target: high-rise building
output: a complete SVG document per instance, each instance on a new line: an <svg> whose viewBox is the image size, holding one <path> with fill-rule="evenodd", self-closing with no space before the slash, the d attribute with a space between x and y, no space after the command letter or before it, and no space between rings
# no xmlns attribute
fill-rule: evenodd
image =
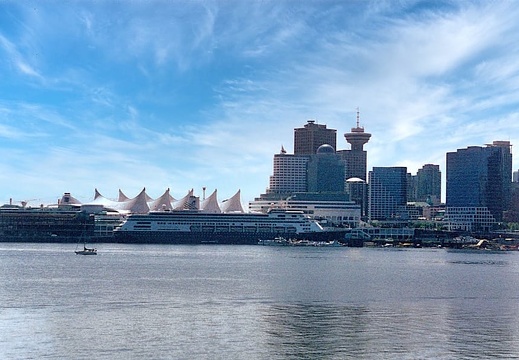
<svg viewBox="0 0 519 360"><path fill-rule="evenodd" d="M417 181L417 176L410 173L407 173L407 202L417 202Z"/></svg>
<svg viewBox="0 0 519 360"><path fill-rule="evenodd" d="M330 145L336 150L336 130L332 129L327 129L326 125L316 124L314 120L308 120L307 124L305 124L303 128L298 128L294 129L294 155L312 155L316 154L318 148L322 145L326 144Z"/></svg>
<svg viewBox="0 0 519 360"><path fill-rule="evenodd" d="M361 212L361 216L365 221L367 214L367 208L368 204L367 195L367 183L363 180L359 178L350 178L346 180L346 192L348 193L350 200L354 202L360 206Z"/></svg>
<svg viewBox="0 0 519 360"><path fill-rule="evenodd" d="M441 174L440 170L439 165L429 164L425 164L422 168L418 170L416 175L415 182L416 201L421 202L426 202L435 206L441 204Z"/></svg>
<svg viewBox="0 0 519 360"><path fill-rule="evenodd" d="M315 124L311 119L304 127L294 129L294 154L287 154L283 147L279 154L274 155L274 163L273 174L270 178L269 187L265 193L249 203L249 210L254 211L265 212L276 206L302 211L310 216L327 220L332 223L353 227L358 226L361 216L361 207L356 203L349 200L349 196L345 189L345 162L335 151L336 141L336 130L326 128L326 125Z"/></svg>
<svg viewBox="0 0 519 360"><path fill-rule="evenodd" d="M341 150L337 152L345 162L345 178L346 182L345 187L346 191L350 194L350 198L360 205L362 210L362 217L367 216L368 209L367 170L367 153L363 147L370 140L371 134L365 132L363 127L360 126L360 113L357 109L357 118L356 127L352 128L350 132L344 134L345 140L351 145L351 150Z"/></svg>
<svg viewBox="0 0 519 360"><path fill-rule="evenodd" d="M373 167L373 170L369 172L369 179L368 183L369 192L368 196L369 202L368 209L368 215L370 220L392 221L405 220L409 217L406 213L407 197L407 167Z"/></svg>
<svg viewBox="0 0 519 360"><path fill-rule="evenodd" d="M337 192L344 193L345 173L345 166L344 162L339 155L337 155L334 148L331 145L325 144L319 147L316 154L310 156L307 166L307 191L320 193L325 192Z"/></svg>
<svg viewBox="0 0 519 360"><path fill-rule="evenodd" d="M505 211L504 216L504 221L509 222L519 222L519 181L513 181L511 185L511 194L510 198L511 198L509 209L508 211Z"/></svg>
<svg viewBox="0 0 519 360"><path fill-rule="evenodd" d="M351 146L351 150L343 150L338 152L346 162L346 179L354 178L358 178L366 181L367 169L367 153L362 147L369 141L371 134L365 132L363 127L360 126L360 112L357 110L357 123L355 128L351 128L351 132L344 134L345 139Z"/></svg>
<svg viewBox="0 0 519 360"><path fill-rule="evenodd" d="M273 174L270 178L269 187L266 193L269 194L289 195L296 192L307 192L307 164L309 160L309 156L302 156L287 154L283 148L280 153L274 155L273 166Z"/></svg>
<svg viewBox="0 0 519 360"><path fill-rule="evenodd" d="M447 171L446 180L446 220L451 230L489 231L495 223L503 220L503 212L509 209L511 187L512 169L512 158L510 141L495 141L485 147L474 146L447 153L446 158Z"/></svg>

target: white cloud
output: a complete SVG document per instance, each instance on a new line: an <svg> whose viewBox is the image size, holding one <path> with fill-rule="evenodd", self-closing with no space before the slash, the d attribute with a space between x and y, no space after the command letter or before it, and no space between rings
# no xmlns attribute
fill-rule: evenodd
<svg viewBox="0 0 519 360"><path fill-rule="evenodd" d="M311 117L338 130L338 148L348 148L342 134L355 124L355 107L361 106L361 123L373 137L366 146L370 166L407 165L412 173L424 163L444 162L445 152L497 140L517 141L518 95L518 13L512 3L454 3L408 13L414 2L327 3L259 2L250 3L202 2L172 2L158 8L146 3L72 3L57 10L42 6L41 11L28 17L26 33L20 30L20 47L14 37L0 34L0 49L8 55L10 64L32 91L35 87L26 78L41 78L39 87L49 89L49 98L58 99L59 105L42 97L20 102L3 103L3 119L22 118L21 125L1 124L0 136L14 138L29 130L38 130L39 143L49 146L34 163L22 162L21 170L28 193L36 183L25 171L37 166L47 189L74 184L79 190L103 185L104 191L115 194L118 188L136 194L144 186L158 195L169 185L178 197L192 187L218 188L222 196L230 195L240 187L247 201L264 191L272 170L272 158L282 145L291 152L293 131ZM51 184L52 174L67 166L72 157L80 170L62 176L56 186ZM51 44L58 41L61 55L73 50L87 56L54 59ZM59 150L44 139L67 133ZM27 56L30 51L49 48L36 61Z"/></svg>
<svg viewBox="0 0 519 360"><path fill-rule="evenodd" d="M43 80L42 76L34 69L22 55L15 45L4 36L0 32L0 44L9 57L12 64L15 69L19 70L22 74L30 76L35 78L39 80Z"/></svg>

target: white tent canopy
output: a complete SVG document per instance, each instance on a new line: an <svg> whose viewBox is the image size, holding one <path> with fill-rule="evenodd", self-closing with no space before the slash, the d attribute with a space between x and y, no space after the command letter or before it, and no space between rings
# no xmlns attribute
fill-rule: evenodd
<svg viewBox="0 0 519 360"><path fill-rule="evenodd" d="M228 199L223 201L221 208L223 213L228 213L235 212L242 213L244 212L243 208L241 204L241 191L239 190L238 189L237 193L230 198Z"/></svg>
<svg viewBox="0 0 519 360"><path fill-rule="evenodd" d="M200 206L200 210L207 213L221 213L221 210L218 204L217 197L217 190L214 190L214 191L208 198L204 199Z"/></svg>
<svg viewBox="0 0 519 360"><path fill-rule="evenodd" d="M200 202L200 198L194 195L194 190L192 189L182 198L178 200L171 196L169 187L159 198L155 199L151 198L146 192L144 188L135 198L128 198L119 188L118 200L112 200L104 197L96 188L93 201L86 204L103 205L105 208L114 210L123 213L129 213L144 214L153 211L163 211L198 210L209 213L244 212L242 205L241 206L240 190L230 198L219 203L217 197L217 189L207 198Z"/></svg>

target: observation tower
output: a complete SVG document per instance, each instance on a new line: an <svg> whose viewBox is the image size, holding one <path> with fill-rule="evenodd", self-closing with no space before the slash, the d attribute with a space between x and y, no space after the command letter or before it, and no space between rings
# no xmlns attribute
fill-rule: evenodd
<svg viewBox="0 0 519 360"><path fill-rule="evenodd" d="M360 112L357 107L357 118L356 127L351 129L351 133L345 133L344 136L346 140L351 146L351 151L363 151L363 146L370 140L371 134L365 132L363 127L360 126Z"/></svg>

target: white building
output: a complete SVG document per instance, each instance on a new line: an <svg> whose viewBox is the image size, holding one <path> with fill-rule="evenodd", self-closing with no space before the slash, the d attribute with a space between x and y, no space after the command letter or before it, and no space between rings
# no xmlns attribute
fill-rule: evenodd
<svg viewBox="0 0 519 360"><path fill-rule="evenodd" d="M352 227L358 227L361 219L361 209L359 205L351 201L326 199L312 199L312 194L296 194L285 200L276 201L260 199L249 202L249 210L252 212L259 212L266 213L269 209L276 208L280 208L301 211L311 217L318 219L324 219L334 224Z"/></svg>
<svg viewBox="0 0 519 360"><path fill-rule="evenodd" d="M492 215L487 207L447 207L445 214L444 221L449 231L482 231L486 232L492 229L496 222L495 218Z"/></svg>
<svg viewBox="0 0 519 360"><path fill-rule="evenodd" d="M283 194L297 192L303 192L307 191L307 180L306 176L307 170L307 164L309 160L309 156L294 155L288 154L282 149L280 154L275 154L273 161L273 174L270 178L269 187L266 192L268 194Z"/></svg>

